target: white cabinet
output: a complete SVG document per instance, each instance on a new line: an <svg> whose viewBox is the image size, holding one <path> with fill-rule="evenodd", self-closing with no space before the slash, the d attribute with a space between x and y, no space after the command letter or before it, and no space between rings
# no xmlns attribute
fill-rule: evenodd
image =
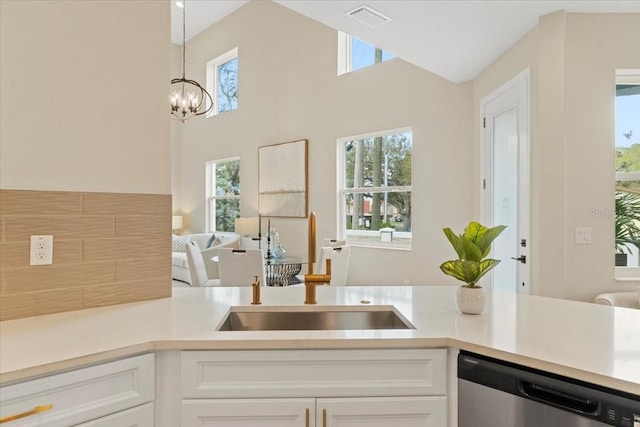
<svg viewBox="0 0 640 427"><path fill-rule="evenodd" d="M382 397L360 398L321 398L316 401L316 420L315 427L369 427L373 426L398 427L443 427L447 425L447 401L445 396L411 396L407 397Z"/></svg>
<svg viewBox="0 0 640 427"><path fill-rule="evenodd" d="M283 398L279 399L205 399L183 400L181 408L181 427L228 427L232 426L271 427L309 427L315 418L315 399L309 398Z"/></svg>
<svg viewBox="0 0 640 427"><path fill-rule="evenodd" d="M148 403L143 405L94 420L75 426L78 427L150 427L154 426L154 408L153 403Z"/></svg>
<svg viewBox="0 0 640 427"><path fill-rule="evenodd" d="M412 349L380 350L311 350L183 351L180 356L181 372L180 410L182 427L279 426L322 427L338 426L421 427L443 427L447 426L446 363L447 352L443 349L416 350Z"/></svg>
<svg viewBox="0 0 640 427"><path fill-rule="evenodd" d="M115 414L153 401L155 396L155 371L154 354L150 353L52 375L7 386L0 388L0 419L32 412L37 407L47 407L45 411L6 422L7 427L41 426L58 427L75 425ZM125 423L87 424L101 426L153 426L153 404L151 403L151 422Z"/></svg>
<svg viewBox="0 0 640 427"><path fill-rule="evenodd" d="M369 427L374 425L381 427L446 427L447 417L447 403L445 396L410 396L406 397L331 398L229 399L203 399L183 400L181 412L181 427L228 427L235 426L272 427Z"/></svg>

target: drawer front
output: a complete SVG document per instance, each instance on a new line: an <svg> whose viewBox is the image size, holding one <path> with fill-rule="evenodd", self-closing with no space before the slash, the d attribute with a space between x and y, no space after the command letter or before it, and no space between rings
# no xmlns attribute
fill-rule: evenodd
<svg viewBox="0 0 640 427"><path fill-rule="evenodd" d="M446 395L446 349L440 349L381 349L377 350L294 350L224 351L182 351L181 356L182 386L182 398L287 397L320 397L439 395Z"/></svg>
<svg viewBox="0 0 640 427"><path fill-rule="evenodd" d="M94 420L81 424L75 427L154 427L154 403L148 403L143 405Z"/></svg>
<svg viewBox="0 0 640 427"><path fill-rule="evenodd" d="M30 426L44 426L53 427L77 424L153 401L155 390L155 369L154 354L150 353L67 372L0 388L0 418L31 411L38 406L52 405L53 409L6 423L7 427Z"/></svg>

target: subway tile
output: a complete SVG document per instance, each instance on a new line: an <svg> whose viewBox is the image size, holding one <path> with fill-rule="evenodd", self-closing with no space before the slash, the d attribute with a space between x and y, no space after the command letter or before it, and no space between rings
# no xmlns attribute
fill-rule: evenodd
<svg viewBox="0 0 640 427"><path fill-rule="evenodd" d="M160 236L165 235L169 241L171 233L171 215L158 216L142 215L128 215L126 216L115 216L115 233L116 237L121 237L142 236L146 237L151 236Z"/></svg>
<svg viewBox="0 0 640 427"><path fill-rule="evenodd" d="M161 280L171 277L171 264L170 255L155 257L133 260L117 260L115 263L115 280L119 281L144 279L152 277L156 277Z"/></svg>
<svg viewBox="0 0 640 427"><path fill-rule="evenodd" d="M23 267L29 267L30 263L30 243L27 241L16 242L0 243L0 269ZM82 240L55 240L53 248L53 265L76 263L82 262Z"/></svg>
<svg viewBox="0 0 640 427"><path fill-rule="evenodd" d="M69 289L58 289L50 291L30 292L0 295L0 321L48 314L82 309L83 297L82 288L73 288Z"/></svg>
<svg viewBox="0 0 640 427"><path fill-rule="evenodd" d="M0 215L76 215L81 213L81 192L48 191L16 190L0 190Z"/></svg>
<svg viewBox="0 0 640 427"><path fill-rule="evenodd" d="M4 294L43 291L54 289L73 288L89 285L115 282L115 267L112 261L99 263L70 264L66 265L47 265L22 268L12 268L0 270L0 291Z"/></svg>
<svg viewBox="0 0 640 427"><path fill-rule="evenodd" d="M171 296L171 278L168 276L160 280L158 277L139 280L127 281L110 284L95 286L88 286L83 289L83 303L85 308L95 307L160 298Z"/></svg>
<svg viewBox="0 0 640 427"><path fill-rule="evenodd" d="M6 241L29 241L31 235L36 235L41 234L54 236L54 246L57 239L74 239L114 237L114 217L110 215L101 216L97 215L73 215L71 216L11 216L5 217L5 237Z"/></svg>
<svg viewBox="0 0 640 427"><path fill-rule="evenodd" d="M150 215L171 216L171 194L137 194L115 193L83 193L83 213L89 215Z"/></svg>
<svg viewBox="0 0 640 427"><path fill-rule="evenodd" d="M169 238L137 238L119 238L107 239L85 240L83 250L83 258L85 262L115 260L152 258L157 256L170 255L171 245Z"/></svg>

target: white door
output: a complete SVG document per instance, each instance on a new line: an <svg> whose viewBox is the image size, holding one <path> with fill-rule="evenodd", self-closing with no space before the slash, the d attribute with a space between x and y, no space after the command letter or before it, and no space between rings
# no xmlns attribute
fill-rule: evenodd
<svg viewBox="0 0 640 427"><path fill-rule="evenodd" d="M484 224L488 226L507 225L505 231L494 241L492 257L502 261L488 276L492 289L529 293L530 252L529 225L530 204L529 175L529 71L526 70L480 102L483 153L482 160L482 208Z"/></svg>
<svg viewBox="0 0 640 427"><path fill-rule="evenodd" d="M412 396L407 397L381 397L359 398L317 398L316 421L315 427L439 427L447 425L447 398L443 396Z"/></svg>

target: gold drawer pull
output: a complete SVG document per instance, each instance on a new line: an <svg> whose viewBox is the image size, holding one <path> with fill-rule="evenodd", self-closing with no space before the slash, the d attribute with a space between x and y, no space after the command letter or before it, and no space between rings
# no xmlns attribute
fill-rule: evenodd
<svg viewBox="0 0 640 427"><path fill-rule="evenodd" d="M21 413L5 417L0 419L0 424L26 417L40 413L48 411L54 408L52 404L47 404L49 405L37 406L31 410Z"/></svg>
<svg viewBox="0 0 640 427"><path fill-rule="evenodd" d="M310 412L309 408L306 408L305 411L305 427L310 427Z"/></svg>
<svg viewBox="0 0 640 427"><path fill-rule="evenodd" d="M327 425L327 412L326 408L323 408L322 415L322 423L323 427L326 427Z"/></svg>

